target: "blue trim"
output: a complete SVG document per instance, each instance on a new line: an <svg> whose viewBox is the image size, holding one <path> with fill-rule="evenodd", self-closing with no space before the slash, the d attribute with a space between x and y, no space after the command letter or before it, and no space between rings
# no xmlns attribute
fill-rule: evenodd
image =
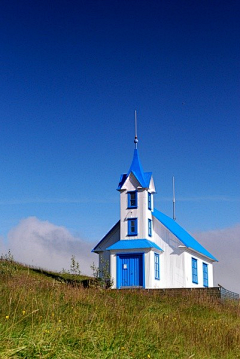
<svg viewBox="0 0 240 359"><path fill-rule="evenodd" d="M197 259L192 257L192 282L196 284L198 284L198 270Z"/></svg>
<svg viewBox="0 0 240 359"><path fill-rule="evenodd" d="M143 252L136 252L132 253L119 253L118 252L117 257L116 271L117 269L116 278L117 280L116 287L118 289L122 288L121 287L122 275L121 260L120 256L125 256L130 258L136 256L141 256L142 258L142 286L145 290L145 253ZM129 287L131 287L130 285Z"/></svg>
<svg viewBox="0 0 240 359"><path fill-rule="evenodd" d="M128 208L137 208L138 204L137 192L136 190L134 191L129 191L128 194Z"/></svg>
<svg viewBox="0 0 240 359"><path fill-rule="evenodd" d="M203 264L203 285L204 287L208 287L208 264L204 263Z"/></svg>
<svg viewBox="0 0 240 359"><path fill-rule="evenodd" d="M151 248L149 249L155 248L156 250L163 251L158 245L151 241L146 239L135 239L129 240L131 239L127 240L120 240L115 243L112 245L106 248L106 250L120 250L139 249L146 249Z"/></svg>
<svg viewBox="0 0 240 359"><path fill-rule="evenodd" d="M176 221L157 210L155 208L152 215L157 219L171 232L188 248L198 252L214 261L218 260L199 243L188 233L179 225L178 225Z"/></svg>
<svg viewBox="0 0 240 359"><path fill-rule="evenodd" d="M150 219L148 219L148 236L152 237L152 220Z"/></svg>
<svg viewBox="0 0 240 359"><path fill-rule="evenodd" d="M128 236L136 236L138 233L138 223L137 218L129 218L128 221Z"/></svg>
<svg viewBox="0 0 240 359"><path fill-rule="evenodd" d="M158 253L154 253L154 268L155 276L155 280L160 280L160 257Z"/></svg>

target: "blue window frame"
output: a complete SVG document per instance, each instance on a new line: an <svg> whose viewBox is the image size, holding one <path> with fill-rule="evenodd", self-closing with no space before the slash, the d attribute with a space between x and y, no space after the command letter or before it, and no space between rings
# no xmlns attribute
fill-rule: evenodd
<svg viewBox="0 0 240 359"><path fill-rule="evenodd" d="M152 194L148 192L148 209L151 210L152 210Z"/></svg>
<svg viewBox="0 0 240 359"><path fill-rule="evenodd" d="M137 191L131 191L129 192L128 193L128 208L137 208Z"/></svg>
<svg viewBox="0 0 240 359"><path fill-rule="evenodd" d="M197 259L193 258L192 259L192 282L196 284L198 284L198 276L197 263Z"/></svg>
<svg viewBox="0 0 240 359"><path fill-rule="evenodd" d="M148 234L151 238L152 234L152 220L150 219L148 219Z"/></svg>
<svg viewBox="0 0 240 359"><path fill-rule="evenodd" d="M128 221L128 236L133 236L138 234L137 223L137 218L129 218Z"/></svg>
<svg viewBox="0 0 240 359"><path fill-rule="evenodd" d="M208 265L205 263L203 263L203 285L204 287L208 287Z"/></svg>
<svg viewBox="0 0 240 359"><path fill-rule="evenodd" d="M155 279L160 280L160 266L159 255L158 253L154 253L154 267L155 275Z"/></svg>

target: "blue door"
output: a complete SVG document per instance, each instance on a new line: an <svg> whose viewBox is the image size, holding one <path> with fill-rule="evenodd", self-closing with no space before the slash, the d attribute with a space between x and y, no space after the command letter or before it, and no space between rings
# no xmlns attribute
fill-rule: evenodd
<svg viewBox="0 0 240 359"><path fill-rule="evenodd" d="M143 286L143 254L119 254L118 257L118 262L117 271L118 269L117 282L118 280L117 287L119 288L124 287L139 286Z"/></svg>

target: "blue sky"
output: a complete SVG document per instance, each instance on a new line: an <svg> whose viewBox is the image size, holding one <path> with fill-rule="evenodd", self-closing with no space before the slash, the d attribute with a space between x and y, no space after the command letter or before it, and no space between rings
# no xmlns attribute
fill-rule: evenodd
<svg viewBox="0 0 240 359"><path fill-rule="evenodd" d="M120 174L128 171L132 159L134 147L134 110L137 109L138 121L139 153L144 170L153 172L156 187L155 206L166 214L172 216L172 176L175 175L176 195L176 215L178 223L191 233L224 229L239 224L240 206L239 126L240 54L239 38L240 30L240 5L238 1L63 1L17 1L7 0L0 3L0 40L1 56L0 79L0 155L1 175L0 198L0 234L6 243L9 231L18 225L19 221L33 216L65 228L86 241L97 243L119 218L119 196L116 190Z"/></svg>

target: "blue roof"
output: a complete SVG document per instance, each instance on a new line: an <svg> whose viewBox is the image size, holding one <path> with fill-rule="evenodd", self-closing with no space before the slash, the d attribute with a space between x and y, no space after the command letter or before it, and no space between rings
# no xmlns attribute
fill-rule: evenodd
<svg viewBox="0 0 240 359"><path fill-rule="evenodd" d="M155 209L154 208L153 215L154 217L158 219L161 223L175 235L186 247L198 252L205 256L210 258L215 261L217 261L218 260L199 243L187 232L171 218L167 216L161 212Z"/></svg>
<svg viewBox="0 0 240 359"><path fill-rule="evenodd" d="M130 174L131 172L135 176L138 181L143 188L148 188L152 174L151 172L144 172L142 167L137 149L134 149L134 154L133 159L131 165L127 174L122 174L120 178L120 179L117 190L118 189L119 191L123 185Z"/></svg>
<svg viewBox="0 0 240 359"><path fill-rule="evenodd" d="M114 250L133 249L139 249L154 248L159 250L162 251L162 249L157 245L151 241L146 239L137 239L135 240L120 240L109 247L108 246L107 250Z"/></svg>

